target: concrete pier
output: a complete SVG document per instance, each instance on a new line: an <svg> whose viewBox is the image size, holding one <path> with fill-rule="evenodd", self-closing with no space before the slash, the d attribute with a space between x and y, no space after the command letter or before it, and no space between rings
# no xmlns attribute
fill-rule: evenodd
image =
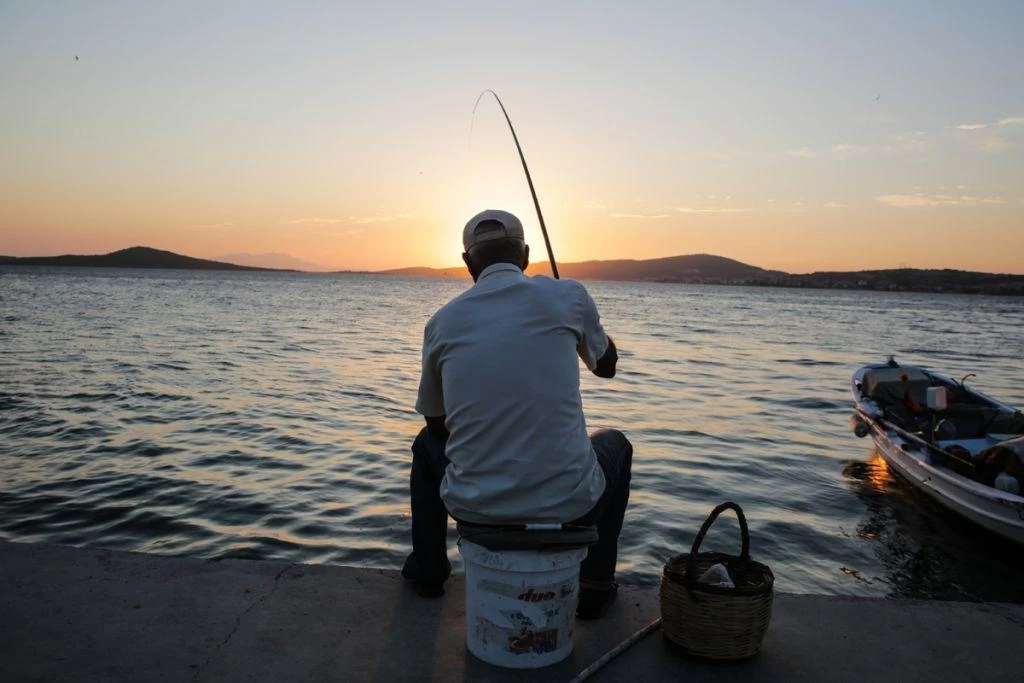
<svg viewBox="0 0 1024 683"><path fill-rule="evenodd" d="M446 596L431 601L417 597L395 571L238 560L208 561L39 544L0 543L0 681L565 681L659 615L657 586L624 587L609 615L596 622L578 622L575 651L567 661L542 670L519 672L491 667L466 653L462 577L452 577ZM779 594L761 655L740 665L712 665L691 660L667 648L656 631L593 677L593 681L934 681L1021 681L1024 671L1018 649L1024 641L1024 605L875 600Z"/></svg>

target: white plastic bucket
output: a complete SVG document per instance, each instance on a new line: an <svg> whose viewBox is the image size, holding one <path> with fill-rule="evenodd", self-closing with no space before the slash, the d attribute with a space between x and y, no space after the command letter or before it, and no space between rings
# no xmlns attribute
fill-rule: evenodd
<svg viewBox="0 0 1024 683"><path fill-rule="evenodd" d="M507 668L537 668L556 663L568 657L572 650L575 615L579 593L579 565L586 556L587 548L553 551L493 551L462 539L458 548L466 563L466 615L467 647L472 654L486 662Z"/></svg>

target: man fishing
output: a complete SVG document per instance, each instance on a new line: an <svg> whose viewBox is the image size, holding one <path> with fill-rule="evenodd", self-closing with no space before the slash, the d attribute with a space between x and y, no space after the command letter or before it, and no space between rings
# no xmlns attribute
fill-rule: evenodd
<svg viewBox="0 0 1024 683"><path fill-rule="evenodd" d="M475 284L436 312L425 326L421 377L416 408L427 422L412 446L411 498L413 550L401 571L423 597L440 596L451 569L446 546L447 516L477 524L567 523L598 526L599 538L580 567L579 618L598 618L616 599L615 570L618 540L629 495L632 446L621 432L609 429L587 435L579 386L579 359L599 377L615 377L617 349L602 327L594 301L579 282L523 275L530 259L521 222L510 213L490 209L473 217L463 229L464 261Z"/></svg>

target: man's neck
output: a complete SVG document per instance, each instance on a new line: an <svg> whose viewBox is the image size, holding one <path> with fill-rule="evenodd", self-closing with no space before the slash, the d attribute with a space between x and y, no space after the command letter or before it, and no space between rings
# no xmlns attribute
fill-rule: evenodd
<svg viewBox="0 0 1024 683"><path fill-rule="evenodd" d="M507 262L498 262L490 264L480 271L475 278L475 281L478 281L489 275L499 272L511 272L513 271L522 273L522 269L515 264Z"/></svg>

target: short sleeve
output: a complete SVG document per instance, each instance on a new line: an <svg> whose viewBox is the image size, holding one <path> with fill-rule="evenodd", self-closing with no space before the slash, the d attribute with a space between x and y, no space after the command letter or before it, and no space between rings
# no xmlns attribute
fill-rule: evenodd
<svg viewBox="0 0 1024 683"><path fill-rule="evenodd" d="M606 352L608 348L608 338L601 324L596 304L590 295L582 284L576 283L582 311L581 334L577 347L578 354L588 369L594 371L597 366L597 362Z"/></svg>
<svg viewBox="0 0 1024 683"><path fill-rule="evenodd" d="M437 357L437 351L431 342L430 325L429 322L424 331L421 376L415 410L426 417L439 417L445 414L440 370Z"/></svg>

